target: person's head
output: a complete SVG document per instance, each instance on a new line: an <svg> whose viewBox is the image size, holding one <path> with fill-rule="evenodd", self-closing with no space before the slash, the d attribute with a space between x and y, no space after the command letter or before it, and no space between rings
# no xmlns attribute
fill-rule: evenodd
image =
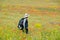
<svg viewBox="0 0 60 40"><path fill-rule="evenodd" d="M24 18L28 18L28 13L25 13Z"/></svg>

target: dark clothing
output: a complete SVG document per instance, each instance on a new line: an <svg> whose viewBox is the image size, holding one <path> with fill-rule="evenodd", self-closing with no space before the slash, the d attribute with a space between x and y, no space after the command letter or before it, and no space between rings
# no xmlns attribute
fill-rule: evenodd
<svg viewBox="0 0 60 40"><path fill-rule="evenodd" d="M19 21L18 25L23 25L24 18L23 18L20 20Z"/></svg>
<svg viewBox="0 0 60 40"><path fill-rule="evenodd" d="M25 25L26 29L28 26L28 20L26 20Z"/></svg>
<svg viewBox="0 0 60 40"><path fill-rule="evenodd" d="M24 27L23 22L21 25L20 21L21 23L21 19L18 24L18 28L20 28L21 26L21 28L20 31L21 29L24 33ZM27 34L28 32L28 20L26 20L25 24L25 28ZM21 18L24 19L26 18ZM19 26L20 26L20 27L19 27Z"/></svg>
<svg viewBox="0 0 60 40"><path fill-rule="evenodd" d="M20 26L23 27L19 30L22 30L24 33L24 26L22 25ZM25 27L26 33L28 33L28 29L29 28Z"/></svg>

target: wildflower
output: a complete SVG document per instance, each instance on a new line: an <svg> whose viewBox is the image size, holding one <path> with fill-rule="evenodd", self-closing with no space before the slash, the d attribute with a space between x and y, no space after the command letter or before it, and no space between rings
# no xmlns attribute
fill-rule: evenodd
<svg viewBox="0 0 60 40"><path fill-rule="evenodd" d="M41 28L43 26L39 23L36 23L35 26L37 28Z"/></svg>

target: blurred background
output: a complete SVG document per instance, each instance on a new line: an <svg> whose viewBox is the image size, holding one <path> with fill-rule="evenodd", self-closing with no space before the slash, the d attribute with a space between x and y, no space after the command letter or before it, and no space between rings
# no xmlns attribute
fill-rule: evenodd
<svg viewBox="0 0 60 40"><path fill-rule="evenodd" d="M60 0L0 0L0 40L60 40ZM17 28L18 23L21 18L24 17L24 14L27 13L30 15L28 19L29 23L29 28L28 26L29 30L29 34L27 35Z"/></svg>

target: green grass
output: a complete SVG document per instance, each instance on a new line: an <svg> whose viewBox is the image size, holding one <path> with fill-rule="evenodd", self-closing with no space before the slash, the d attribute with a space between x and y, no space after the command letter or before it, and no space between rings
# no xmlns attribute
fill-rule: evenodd
<svg viewBox="0 0 60 40"><path fill-rule="evenodd" d="M0 0L1 3L0 3L1 8L0 9L1 10L0 13L0 40L60 40L60 10L58 6L59 6L59 2L58 1L60 0L54 1L52 1L52 0L48 2L46 2L46 0L45 1L41 0L43 1L39 0L41 1L37 0L39 1L34 0L30 1L31 0L27 1L28 0L24 1L24 3L21 2L21 0L19 1L20 0L16 0L16 3L14 0L8 1L10 0L6 1L8 0L3 1L5 0ZM29 30L29 34L26 34L24 31L24 33L20 30L17 28L18 23L21 18L24 17L24 13L25 13L28 12L30 16L29 17L28 19L29 23L29 28L28 26ZM9 3L9 4L6 3L10 2ZM49 4L52 3L53 2L53 4ZM55 9L56 6L56 11ZM43 2L45 3L42 3ZM1 4L2 3L2 6ZM38 3L40 4L37 4ZM47 6L48 5L50 6ZM35 7L32 7L33 6Z"/></svg>
<svg viewBox="0 0 60 40"><path fill-rule="evenodd" d="M37 8L38 10L42 10L43 12L43 10L51 12L60 12L60 10L55 8Z"/></svg>
<svg viewBox="0 0 60 40"><path fill-rule="evenodd" d="M59 16L56 16L56 18L53 19L53 18L49 17L48 15L45 15L41 17L41 16L35 14L30 14L30 17L29 17L29 34L27 36L24 31L24 33L20 31L22 31L17 28L17 25L20 18L22 18L24 14L24 13L19 13L19 12L9 12L9 11L8 12L0 12L0 20L1 22L0 22L0 40L60 40L60 26L59 26L56 24L56 25L52 25L52 24L47 24L47 22L49 23L51 19L51 21L56 21L56 19L57 17L59 17ZM39 28L35 27L35 24L38 23L42 24L42 28L39 27ZM43 21L42 18L45 18ZM60 19L57 19L57 20L60 20ZM13 13L11 14L11 13ZM46 21L46 20L48 20ZM56 25L57 25L57 26Z"/></svg>

